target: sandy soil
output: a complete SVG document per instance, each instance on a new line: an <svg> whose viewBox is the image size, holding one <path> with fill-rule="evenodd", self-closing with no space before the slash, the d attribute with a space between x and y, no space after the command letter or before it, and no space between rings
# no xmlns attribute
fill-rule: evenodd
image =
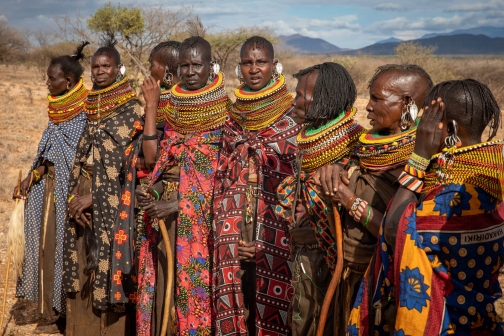
<svg viewBox="0 0 504 336"><path fill-rule="evenodd" d="M2 174L0 178L0 293L3 298L3 289L5 288L7 251L6 250L6 238L9 218L15 203L11 199L13 189L17 182L19 170L22 170L23 178L26 176L37 150L37 146L43 131L47 125L46 104L47 106L45 82L35 70L22 67L13 68L0 65L0 119L4 121L0 134L0 170ZM1 330L0 335L31 335L37 324L38 318L35 304L14 298L16 282L11 274L8 283L6 306L4 318L4 326L0 326ZM356 103L358 110L358 118L362 125L369 127L366 117L365 107L368 99L359 98ZM90 88L90 82L86 78L86 85ZM501 138L503 131L501 128L500 133Z"/></svg>

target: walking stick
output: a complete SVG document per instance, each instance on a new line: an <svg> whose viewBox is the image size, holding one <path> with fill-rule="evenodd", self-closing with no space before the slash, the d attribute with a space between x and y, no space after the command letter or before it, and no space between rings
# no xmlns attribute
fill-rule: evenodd
<svg viewBox="0 0 504 336"><path fill-rule="evenodd" d="M324 300L321 311L320 318L317 330L316 336L323 336L327 319L328 311L336 289L339 283L342 274L343 266L343 250L342 246L343 240L341 221L338 210L337 206L333 203L333 210L334 216L336 237L337 253L337 258L335 270L327 291Z"/></svg>
<svg viewBox="0 0 504 336"><path fill-rule="evenodd" d="M5 313L6 299L8 284L9 275L11 262L11 245L12 244L8 243L9 246L7 264L7 268L5 282L4 289L4 293L2 307L2 313L0 321L0 328L4 327L3 326L4 315ZM17 196L20 196L22 172L20 169L19 174L18 181ZM19 198L17 198L15 202L15 210L19 201Z"/></svg>
<svg viewBox="0 0 504 336"><path fill-rule="evenodd" d="M162 320L162 324L161 331L160 335L165 336L167 331L170 308L170 303L172 294L173 280L174 275L172 262L173 260L173 254L168 232L166 228L165 223L163 219L158 219L159 226L161 231L167 254L167 265L168 279L165 291L164 308Z"/></svg>

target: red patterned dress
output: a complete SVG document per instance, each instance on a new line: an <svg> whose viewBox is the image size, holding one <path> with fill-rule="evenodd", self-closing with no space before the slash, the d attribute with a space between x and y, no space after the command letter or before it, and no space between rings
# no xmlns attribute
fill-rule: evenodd
<svg viewBox="0 0 504 336"><path fill-rule="evenodd" d="M180 166L180 179L178 193L179 207L176 228L176 250L175 301L177 316L178 335L210 335L212 326L211 291L210 277L213 242L212 222L213 218L212 206L213 202L214 176L217 168L222 141L222 126L230 108L231 103L224 89L224 76L220 72L211 84L202 89L194 91L185 90L180 84L172 87L171 110L166 113L165 135L160 156L151 177L151 184L157 180L166 169L175 165ZM140 249L139 264L137 313L137 335L150 335L152 319L154 294L156 283L156 256L154 251L158 233L151 219L146 218L147 234L144 238Z"/></svg>
<svg viewBox="0 0 504 336"><path fill-rule="evenodd" d="M299 128L289 114L292 98L286 88L283 76L278 80L273 81L259 92L250 92L243 85L234 92L238 99L232 110L231 117L225 124L223 145L216 177L214 201L215 217L215 242L213 274L214 306L216 313L216 335L287 335L289 331L287 324L287 313L290 300L290 289L291 271L288 263L289 251L288 229L286 221L275 215L274 210L277 203L276 191L280 182L288 176L295 174L296 138ZM255 241L256 263L240 262L238 258L238 245L240 240L246 240L244 231L250 233L248 241ZM256 171L251 171L251 163Z"/></svg>

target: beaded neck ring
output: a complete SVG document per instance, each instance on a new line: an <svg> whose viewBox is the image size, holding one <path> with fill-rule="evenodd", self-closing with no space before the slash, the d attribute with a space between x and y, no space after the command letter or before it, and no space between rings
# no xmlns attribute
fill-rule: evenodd
<svg viewBox="0 0 504 336"><path fill-rule="evenodd" d="M169 89L167 90L162 90L161 93L160 98L157 109L156 124L160 122L165 120L166 116L165 115L172 107L170 106L171 90Z"/></svg>
<svg viewBox="0 0 504 336"><path fill-rule="evenodd" d="M453 150L453 157L450 163L439 159L443 153L438 153L431 158L431 167L428 173L425 175L422 193L427 193L439 185L468 183L479 187L501 202L504 198L504 140L499 139L460 148Z"/></svg>
<svg viewBox="0 0 504 336"><path fill-rule="evenodd" d="M88 120L99 123L99 121L109 115L122 105L136 98L136 94L130 85L127 76L106 88L99 90L91 90L86 99L84 109L87 114Z"/></svg>
<svg viewBox="0 0 504 336"><path fill-rule="evenodd" d="M360 167L368 171L377 173L395 169L406 164L412 153L415 145L416 131L420 119L418 118L414 126L407 131L392 135L384 136L371 132L367 132L361 135L359 139L359 143L356 150L356 154L359 159Z"/></svg>
<svg viewBox="0 0 504 336"><path fill-rule="evenodd" d="M49 103L47 110L49 119L55 124L58 124L70 120L80 113L84 106L84 101L87 96L89 91L85 88L82 77L74 87L74 88L64 95L60 96L54 96L48 95L47 98Z"/></svg>
<svg viewBox="0 0 504 336"><path fill-rule="evenodd" d="M236 101L231 110L230 116L234 120L243 128L247 130L257 131L271 125L278 119L290 108L293 99L285 84L285 79L283 75L279 75L279 78L259 91L250 91L244 83L235 90Z"/></svg>
<svg viewBox="0 0 504 336"><path fill-rule="evenodd" d="M340 160L348 155L361 134L366 130L353 119L358 109L351 108L337 118L319 128L316 128L310 125L303 127L297 137L299 154L302 155L302 170L308 172L313 171L323 166Z"/></svg>
<svg viewBox="0 0 504 336"><path fill-rule="evenodd" d="M166 120L176 132L183 134L196 133L206 131L217 128L223 125L226 119L229 110L232 104L224 88L224 74L220 71L210 84L201 89L192 91L183 88L181 83L174 85L171 90L170 104L166 107L164 115Z"/></svg>

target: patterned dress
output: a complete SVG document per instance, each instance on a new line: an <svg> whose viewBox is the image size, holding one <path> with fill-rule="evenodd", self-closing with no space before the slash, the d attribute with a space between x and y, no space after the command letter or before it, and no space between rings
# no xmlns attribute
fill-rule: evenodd
<svg viewBox="0 0 504 336"><path fill-rule="evenodd" d="M216 318L217 335L248 335L247 323L254 323L257 335L286 335L289 331L287 324L287 313L290 300L290 286L291 274L289 262L289 243L287 222L275 214L274 209L277 204L276 190L280 182L290 175L295 174L296 136L300 128L290 116L290 110L284 110L268 127L255 131L244 130L237 121L231 119L226 122L224 130L224 141L216 179L214 205L216 213L215 218L215 242L213 278ZM243 239L242 231L250 217L255 218L255 229L252 233L256 248L255 277L256 281L242 288L243 271L238 256L238 242ZM250 216L247 187L249 186L250 162L256 162L257 185L255 189L256 209ZM254 303L248 310L255 314L255 321L246 321L244 295L251 296Z"/></svg>
<svg viewBox="0 0 504 336"><path fill-rule="evenodd" d="M390 335L392 331L396 335L504 335L504 326L496 312L495 305L502 292L498 279L499 269L503 266L504 250L504 210L502 202L504 182L502 153L503 145L496 145L492 151L498 161L481 163L485 159L473 161L472 168L465 170L458 180L442 185L428 187L419 202L405 202L396 212L399 218L395 244L386 240L386 229L383 225L374 261L371 264L360 288L347 326L347 335ZM491 177L481 170L482 166L490 167ZM486 152L480 158L493 158Z"/></svg>
<svg viewBox="0 0 504 336"><path fill-rule="evenodd" d="M38 147L37 153L30 170L36 169L47 160L54 164L56 223L56 244L54 260L54 275L53 298L52 306L60 313L65 313L66 307L65 301L66 297L62 284L63 264L63 253L64 233L68 194L68 181L77 145L86 123L86 116L81 107L72 119L60 122L55 119L51 120L51 112L49 112L49 121ZM39 298L38 288L39 282L40 235L43 209L42 209L45 186L45 178L41 180L33 185L28 195L25 211L25 231L26 241L25 260L23 266L23 276L18 279L16 295L36 302ZM82 79L70 93L59 99L66 99L71 95L77 93L84 96L80 98L81 103L87 94L87 89L83 86Z"/></svg>

